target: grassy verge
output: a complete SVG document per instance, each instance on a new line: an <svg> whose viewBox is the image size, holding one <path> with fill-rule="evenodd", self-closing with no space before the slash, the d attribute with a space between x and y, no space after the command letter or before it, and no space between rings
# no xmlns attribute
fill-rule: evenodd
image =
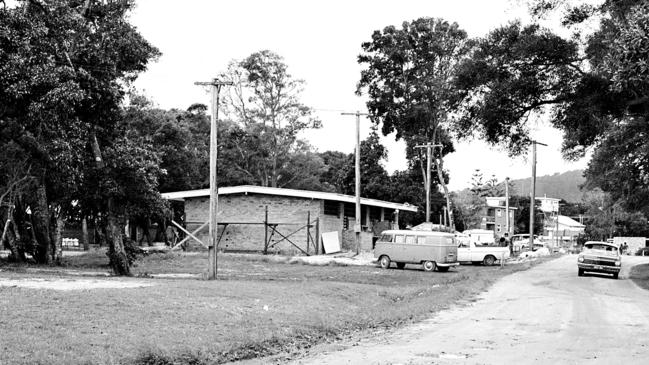
<svg viewBox="0 0 649 365"><path fill-rule="evenodd" d="M636 284L645 289L649 290L649 264L641 264L643 265L638 265L631 268L630 274L629 278L633 280Z"/></svg>
<svg viewBox="0 0 649 365"><path fill-rule="evenodd" d="M204 273L207 266L206 254L169 254L156 254L145 257L133 270L139 278L95 278L101 280L146 281L154 286L128 289L97 289L77 291L63 291L28 289L17 287L0 287L0 333L10 334L1 345L0 363L133 364L215 364L256 357L298 352L315 344L343 339L361 331L395 326L423 318L459 302L472 299L502 276L529 268L533 263L523 263L504 267L462 266L447 273L425 273L417 266L407 266L405 270L383 270L373 267L311 266L287 263L282 260L259 256L219 255L219 281L146 278L151 273ZM98 264L101 251L67 259L66 267L88 270L106 270L105 263ZM4 266L1 276L14 279L58 277L56 272L37 274Z"/></svg>

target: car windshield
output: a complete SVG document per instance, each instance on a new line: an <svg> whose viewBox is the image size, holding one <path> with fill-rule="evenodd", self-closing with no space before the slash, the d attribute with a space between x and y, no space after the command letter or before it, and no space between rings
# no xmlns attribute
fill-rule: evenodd
<svg viewBox="0 0 649 365"><path fill-rule="evenodd" d="M602 244L588 244L584 246L587 248L585 249L603 250L608 251L617 252L617 248L613 246Z"/></svg>

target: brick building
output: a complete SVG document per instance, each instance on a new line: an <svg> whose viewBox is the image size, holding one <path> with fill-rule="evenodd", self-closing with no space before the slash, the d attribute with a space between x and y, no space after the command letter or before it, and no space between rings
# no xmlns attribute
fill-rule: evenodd
<svg viewBox="0 0 649 365"><path fill-rule="evenodd" d="M306 248L307 230L301 227L305 226L309 216L312 223L310 235L319 242L320 233L337 231L342 247L350 249L354 247L355 197L343 194L245 185L219 188L218 212L219 232L222 238L219 244L219 250L263 251L266 237L272 236L271 245L281 239L281 235L290 235L289 239L302 249ZM389 229L398 218L398 211L417 211L417 206L395 203L372 199L361 198L361 248L369 251L372 247L372 237L385 229ZM161 194L166 199L184 201L185 216L184 223L187 229L191 232L209 220L209 189L174 192ZM273 246L271 251L294 253L301 251L284 239ZM208 236L207 226L198 233L197 237L206 243ZM267 224L277 224L277 233L272 231Z"/></svg>

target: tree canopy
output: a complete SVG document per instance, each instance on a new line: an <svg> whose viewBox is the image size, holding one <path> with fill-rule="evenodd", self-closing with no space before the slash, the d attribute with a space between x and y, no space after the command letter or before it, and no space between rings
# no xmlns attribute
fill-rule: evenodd
<svg viewBox="0 0 649 365"><path fill-rule="evenodd" d="M454 110L459 96L452 84L458 62L464 58L470 44L466 32L456 23L450 23L442 19L422 18L409 22L404 22L401 28L389 26L372 34L372 40L362 44L363 53L358 57L358 62L367 67L362 70L357 93L366 91L369 99L367 105L370 116L373 122L382 126L382 131L385 135L396 131L396 139L404 138L408 146L407 155L411 161L417 161L423 169L425 159L415 145L430 142L444 145L441 150L434 149L434 161L438 182L442 184L450 211L452 210L444 173L443 156L453 151L453 146L448 131L451 114ZM451 214L451 226L453 222Z"/></svg>
<svg viewBox="0 0 649 365"><path fill-rule="evenodd" d="M125 94L125 88L160 52L148 43L125 18L134 5L134 1L106 1L32 0L20 2L17 7L0 9L0 141L3 146L11 144L19 147L29 161L29 174L35 182L31 193L22 195L21 209L31 208L37 245L33 256L42 263L60 257L60 249L55 249L56 230L60 230L63 223L51 224L52 220L62 222L72 203L76 202L87 211L106 218L106 224L110 226L111 264L116 273L129 274L119 227L121 217L131 203L158 200L157 185L160 172L157 167L158 157L148 152L143 141L126 136L120 125L122 118L121 103Z"/></svg>

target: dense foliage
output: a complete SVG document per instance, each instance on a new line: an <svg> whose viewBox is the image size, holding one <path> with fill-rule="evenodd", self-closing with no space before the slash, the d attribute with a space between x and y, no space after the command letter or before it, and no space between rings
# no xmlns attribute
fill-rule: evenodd
<svg viewBox="0 0 649 365"><path fill-rule="evenodd" d="M158 53L126 20L126 14L135 6L133 1L30 0L21 2L15 7L0 8L0 145L18 152L10 166L22 167L22 171L13 171L19 176L28 176L33 184L22 194L15 194L4 213L6 221L14 220L9 243L18 254L17 259L24 257L24 250L33 248L33 256L39 263L60 259L60 233L65 221L74 210L96 218L105 226L112 252L111 265L116 273L129 274L121 233L125 212L135 209L159 209L162 205L157 189L159 175L158 156L147 148L146 142L126 135L120 124L123 116L120 106L125 93L124 86L134 79ZM34 233L21 236L20 231ZM30 211L31 219L23 214ZM31 224L30 231L24 228Z"/></svg>

